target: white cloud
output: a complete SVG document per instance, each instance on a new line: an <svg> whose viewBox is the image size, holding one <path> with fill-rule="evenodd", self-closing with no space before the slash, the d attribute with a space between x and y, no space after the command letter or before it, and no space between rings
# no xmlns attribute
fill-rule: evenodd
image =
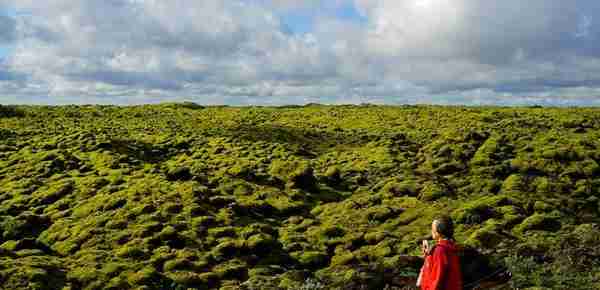
<svg viewBox="0 0 600 290"><path fill-rule="evenodd" d="M352 1L358 12L367 19L366 23L351 22L328 14L315 14L314 31L299 35L286 33L280 20L281 12L301 9L318 10L324 5L322 1L292 1L242 0L238 1L130 0L51 0L47 1L15 0L1 3L20 11L12 30L0 28L0 42L4 39L16 40L15 50L0 67L1 101L24 100L16 97L29 94L48 96L42 102L78 102L151 102L185 98L205 103L224 102L244 104L254 103L329 102L366 101L395 103L408 102L454 103L514 103L528 95L542 96L549 100L576 102L576 94L588 103L597 103L600 80L600 29L591 17L600 11L600 2L592 0L561 1L557 0L504 1L448 0L338 0L326 3L333 8ZM0 18L1 25L8 17Z"/></svg>

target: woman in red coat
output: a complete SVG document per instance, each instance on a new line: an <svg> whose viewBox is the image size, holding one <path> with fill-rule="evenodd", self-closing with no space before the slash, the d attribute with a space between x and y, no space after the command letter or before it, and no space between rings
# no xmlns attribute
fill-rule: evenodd
<svg viewBox="0 0 600 290"><path fill-rule="evenodd" d="M459 254L459 249L454 240L453 235L454 233L452 220L448 217L435 219L432 223L432 227L431 231L433 239L437 240L437 244L431 249L426 241L423 242L422 253L425 257L425 261L420 274L418 283L423 290L462 290L462 275L460 267Z"/></svg>

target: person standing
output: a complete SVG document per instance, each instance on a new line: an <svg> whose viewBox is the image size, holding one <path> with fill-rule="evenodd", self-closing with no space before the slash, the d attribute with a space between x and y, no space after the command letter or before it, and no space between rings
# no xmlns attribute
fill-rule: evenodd
<svg viewBox="0 0 600 290"><path fill-rule="evenodd" d="M418 278L417 285L423 290L462 290L463 285L459 254L460 250L455 241L453 236L454 232L452 219L448 217L442 217L435 219L432 223L431 230L432 238L438 242L432 248L425 239L421 248L425 261Z"/></svg>

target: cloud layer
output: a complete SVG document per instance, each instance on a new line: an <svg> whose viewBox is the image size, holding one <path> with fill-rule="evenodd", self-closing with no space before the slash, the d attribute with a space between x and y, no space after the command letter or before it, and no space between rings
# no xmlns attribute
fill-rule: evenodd
<svg viewBox="0 0 600 290"><path fill-rule="evenodd" d="M9 16L3 15L0 14L0 44L6 44L14 41L15 35L15 20Z"/></svg>
<svg viewBox="0 0 600 290"><path fill-rule="evenodd" d="M596 105L600 104L600 28L593 16L600 15L600 2L592 0L555 1L541 0L522 1L430 0L281 1L253 0L240 1L130 0L57 0L43 1L19 0L0 3L6 11L17 11L14 17L0 14L0 43L10 43L12 52L0 61L0 101L10 103L143 103L170 100L188 100L212 104L275 104L316 102L329 103L415 103ZM309 16L311 31L304 33L291 33L287 16L297 11ZM361 19L344 16L350 7Z"/></svg>

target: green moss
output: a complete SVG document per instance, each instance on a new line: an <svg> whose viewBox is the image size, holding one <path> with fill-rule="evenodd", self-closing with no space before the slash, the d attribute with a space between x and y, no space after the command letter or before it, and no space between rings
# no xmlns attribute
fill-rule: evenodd
<svg viewBox="0 0 600 290"><path fill-rule="evenodd" d="M400 196L404 195L411 196L417 196L417 186L414 180L400 180L396 178L392 178L394 179L387 181L383 187L381 188L381 192L388 194L392 196Z"/></svg>
<svg viewBox="0 0 600 290"><path fill-rule="evenodd" d="M379 231L377 232L373 232L367 233L364 235L364 239L367 243L372 244L376 244L380 242L385 239L387 233Z"/></svg>
<svg viewBox="0 0 600 290"><path fill-rule="evenodd" d="M343 252L345 253L337 254L331 258L330 266L334 266L351 264L356 262L358 260L357 259L354 253L350 252Z"/></svg>
<svg viewBox="0 0 600 290"><path fill-rule="evenodd" d="M329 256L324 253L317 251L303 251L299 252L293 252L289 254L301 264L305 266L310 268L324 266L329 260Z"/></svg>
<svg viewBox="0 0 600 290"><path fill-rule="evenodd" d="M248 280L244 281L242 284L246 289L250 290L273 289L279 289L279 285L280 281L277 278L270 275L251 275Z"/></svg>
<svg viewBox="0 0 600 290"><path fill-rule="evenodd" d="M118 276L110 279L104 286L105 289L109 289L113 290L119 289L123 289L131 287L125 277ZM73 289L71 288L67 288L64 290L69 289Z"/></svg>
<svg viewBox="0 0 600 290"><path fill-rule="evenodd" d="M517 233L522 234L528 231L532 230L551 231L555 231L561 228L560 218L560 214L555 211L548 214L536 213L523 220L523 222L515 227L514 230Z"/></svg>
<svg viewBox="0 0 600 290"><path fill-rule="evenodd" d="M574 229L571 234L577 238L581 243L587 246L593 246L597 245L600 241L600 232L598 231L599 225L597 224L581 224Z"/></svg>
<svg viewBox="0 0 600 290"><path fill-rule="evenodd" d="M302 286L307 274L302 271L298 270L292 270L286 272L281 275L280 276L280 282L278 286L284 289L301 289Z"/></svg>
<svg viewBox="0 0 600 290"><path fill-rule="evenodd" d="M116 251L116 256L124 258L141 259L145 258L148 252L138 246L135 242L133 242L128 245L123 246Z"/></svg>
<svg viewBox="0 0 600 290"><path fill-rule="evenodd" d="M118 275L126 269L127 269L127 265L125 263L115 262L110 262L108 263L107 263L103 266L101 271L105 273L108 277L113 277Z"/></svg>
<svg viewBox="0 0 600 290"><path fill-rule="evenodd" d="M208 230L208 234L216 238L230 237L235 238L237 235L236 228L232 226L227 226L225 227L218 227L212 228Z"/></svg>
<svg viewBox="0 0 600 290"><path fill-rule="evenodd" d="M255 162L244 160L227 169L227 173L230 174L235 177L240 178L247 180L251 180L255 178L256 178L256 173L258 165Z"/></svg>
<svg viewBox="0 0 600 290"><path fill-rule="evenodd" d="M474 231L465 242L465 244L473 247L482 249L489 248L497 248L498 244L505 238L500 233L502 229L502 225L495 220L488 220L482 227Z"/></svg>
<svg viewBox="0 0 600 290"><path fill-rule="evenodd" d="M513 174L509 176L504 180L504 181L501 188L501 191L507 193L515 193L522 192L526 190L526 182L525 178L521 175L517 174Z"/></svg>
<svg viewBox="0 0 600 290"><path fill-rule="evenodd" d="M314 170L308 162L299 160L285 161L275 160L271 165L268 172L273 176L289 184L290 186L309 190L313 190L315 188L317 181L314 175Z"/></svg>
<svg viewBox="0 0 600 290"><path fill-rule="evenodd" d="M192 178L191 169L188 167L184 166L180 166L178 167L172 168L167 171L166 175L169 180L174 181L183 180L181 181L189 180Z"/></svg>
<svg viewBox="0 0 600 290"><path fill-rule="evenodd" d="M380 242L382 243L377 244L375 248L373 249L372 256L375 257L380 258L387 257L393 254L393 251L391 247L384 242Z"/></svg>
<svg viewBox="0 0 600 290"><path fill-rule="evenodd" d="M339 167L337 166L332 166L327 168L323 175L326 179L329 184L337 184L341 182L341 171Z"/></svg>
<svg viewBox="0 0 600 290"><path fill-rule="evenodd" d="M163 266L163 270L169 272L177 270L185 270L189 269L193 267L192 261L189 260L185 258L178 258L180 259L169 260L165 262Z"/></svg>
<svg viewBox="0 0 600 290"><path fill-rule="evenodd" d="M250 236L246 241L245 245L249 250L260 253L261 252L266 252L274 250L277 246L277 242L273 236L266 234L261 233Z"/></svg>
<svg viewBox="0 0 600 290"><path fill-rule="evenodd" d="M178 286L185 289L186 288L207 289L211 285L215 286L218 279L214 273L197 273L189 271L175 271L167 274L167 277L173 281L174 286Z"/></svg>
<svg viewBox="0 0 600 290"><path fill-rule="evenodd" d="M549 212L553 210L554 208L555 207L543 201L535 201L534 206L534 210L539 213Z"/></svg>
<svg viewBox="0 0 600 290"><path fill-rule="evenodd" d="M71 268L67 275L67 279L76 281L82 284L99 283L98 278L102 277L101 272L95 269L86 267L79 267L75 268Z"/></svg>
<svg viewBox="0 0 600 290"><path fill-rule="evenodd" d="M234 256L242 249L244 248L244 241L236 240L226 239L215 246L211 251L211 253L215 260L221 261Z"/></svg>
<svg viewBox="0 0 600 290"><path fill-rule="evenodd" d="M412 277L417 277L422 261L420 258L403 255L395 255L390 257L385 257L383 260L383 266L387 269L396 269L394 270L402 269L399 274L403 276Z"/></svg>
<svg viewBox="0 0 600 290"><path fill-rule="evenodd" d="M158 222L149 222L147 223L139 224L132 229L132 231L131 235L135 238L144 238L152 236L158 232L162 232L163 228L162 224ZM110 222L106 224L108 228L108 226Z"/></svg>
<svg viewBox="0 0 600 290"><path fill-rule="evenodd" d="M495 207L509 205L514 202L506 196L499 196L483 197L474 201L467 203L463 205L452 213L452 216L457 223L474 224L481 223L491 218L497 217L499 214Z"/></svg>
<svg viewBox="0 0 600 290"><path fill-rule="evenodd" d="M502 214L502 218L495 221L501 224L503 228L510 228L519 223L526 218L525 213L524 215L525 210L515 205L509 205L505 206L501 206L496 208L498 213Z"/></svg>
<svg viewBox="0 0 600 290"><path fill-rule="evenodd" d="M129 275L127 279L130 285L144 285L153 286L160 283L162 279L160 273L156 271L156 269L149 267L147 267L140 270L133 274Z"/></svg>
<svg viewBox="0 0 600 290"><path fill-rule="evenodd" d="M197 216L199 217L194 217L192 220L192 227L196 229L202 228L206 228L212 226L216 224L216 219L212 216Z"/></svg>
<svg viewBox="0 0 600 290"><path fill-rule="evenodd" d="M0 227L1 237L6 240L26 238L31 237L35 237L45 230L50 224L50 220L48 216L28 213L24 213L16 217L4 216L0 216Z"/></svg>
<svg viewBox="0 0 600 290"><path fill-rule="evenodd" d="M242 280L247 279L248 275L247 264L239 259L233 259L224 263L217 265L213 268L213 272L217 274L220 279L229 279Z"/></svg>
<svg viewBox="0 0 600 290"><path fill-rule="evenodd" d="M19 241L11 240L4 242L0 247L1 248L8 251L16 251Z"/></svg>
<svg viewBox="0 0 600 290"><path fill-rule="evenodd" d="M432 219L440 213L450 213L455 219L457 240L493 251L499 260L512 253L538 259L522 281L531 281L518 288L538 286L559 289L577 289L576 285L594 285L591 277L596 271L596 222L600 213L598 168L598 110L590 108L521 108L414 106L300 106L295 108L190 106L174 104L121 107L109 106L22 107L28 118L0 117L0 276L4 289L44 289L49 284L58 289L217 289L245 285L251 289L299 288L310 286L315 277L324 289L365 286L374 289L384 289L386 273L398 268L412 278L419 266L407 260L405 255L418 255L418 241L428 236Z"/></svg>
<svg viewBox="0 0 600 290"><path fill-rule="evenodd" d="M420 192L419 197L419 199L426 201L433 201L438 199L449 195L449 190L444 185L432 182L427 182L423 187Z"/></svg>

